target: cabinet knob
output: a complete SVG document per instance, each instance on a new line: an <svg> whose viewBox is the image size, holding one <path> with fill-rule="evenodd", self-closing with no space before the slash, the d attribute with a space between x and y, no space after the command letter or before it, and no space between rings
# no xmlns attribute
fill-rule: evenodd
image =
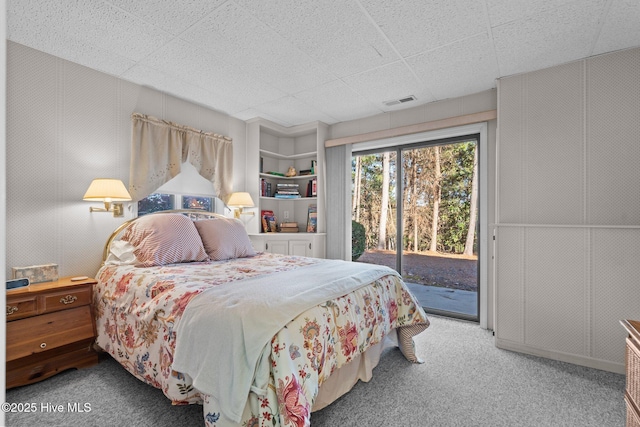
<svg viewBox="0 0 640 427"><path fill-rule="evenodd" d="M266 243L265 246L265 250L268 250L268 243Z"/></svg>
<svg viewBox="0 0 640 427"><path fill-rule="evenodd" d="M6 314L7 316L12 314L18 311L20 309L16 306L11 306L7 305L6 308Z"/></svg>
<svg viewBox="0 0 640 427"><path fill-rule="evenodd" d="M40 348L43 349L45 349L47 345L46 342L44 342L40 344Z"/></svg>
<svg viewBox="0 0 640 427"><path fill-rule="evenodd" d="M73 295L68 295L60 299L60 302L66 305L74 303L77 299L77 297Z"/></svg>

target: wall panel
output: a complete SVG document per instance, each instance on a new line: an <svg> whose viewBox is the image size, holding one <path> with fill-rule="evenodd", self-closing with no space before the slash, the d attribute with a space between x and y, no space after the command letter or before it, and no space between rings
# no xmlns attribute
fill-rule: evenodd
<svg viewBox="0 0 640 427"><path fill-rule="evenodd" d="M590 325L586 323L587 293L585 282L587 275L587 258L585 254L585 231L581 229L567 228L549 228L533 227L526 230L524 265L526 289L525 314L525 345L567 353L587 356L587 350L585 330Z"/></svg>
<svg viewBox="0 0 640 427"><path fill-rule="evenodd" d="M58 263L61 276L94 275L100 266L103 246L110 233L133 213L125 206L125 218L115 218L110 214L88 212L92 204L81 200L92 179L99 177L120 178L127 184L129 179L131 140L131 113L138 112L232 137L234 141L234 151L245 155L246 133L244 122L212 110L55 57L8 41L7 104L7 234L6 238L7 258L6 269L9 277L11 267L47 263ZM244 166L234 169L234 189L244 189Z"/></svg>
<svg viewBox="0 0 640 427"><path fill-rule="evenodd" d="M547 69L501 79L498 85L497 223L495 287L496 291L496 342L497 346L618 372L624 372L624 331L618 322L621 318L637 318L640 312L640 287L636 283L640 270L640 264L635 259L640 250L640 169L637 165L640 158L640 48L607 54ZM512 306L518 296L514 284L520 271L522 314ZM515 243L515 235L521 239L519 249ZM514 325L523 325L519 335ZM510 252L520 250L520 258Z"/></svg>
<svg viewBox="0 0 640 427"><path fill-rule="evenodd" d="M586 111L588 136L587 143L588 174L587 178L588 192L588 223L593 224L640 225L640 199L637 195L640 187L640 77L640 49L633 49L613 54L596 57L587 61L587 90L588 96Z"/></svg>
<svg viewBox="0 0 640 427"><path fill-rule="evenodd" d="M527 190L524 194L524 223L576 224L582 222L583 206L583 143L583 83L581 63L572 63L547 70L531 73L525 76L525 91L523 95L526 102L525 128L523 130L525 160L519 164L526 172L525 184Z"/></svg>

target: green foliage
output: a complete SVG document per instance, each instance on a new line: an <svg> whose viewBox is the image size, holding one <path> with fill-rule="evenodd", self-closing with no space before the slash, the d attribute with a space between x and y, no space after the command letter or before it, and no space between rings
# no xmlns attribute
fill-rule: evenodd
<svg viewBox="0 0 640 427"><path fill-rule="evenodd" d="M365 227L358 222L352 220L352 261L356 260L364 253L365 249L365 243L366 239L365 232Z"/></svg>
<svg viewBox="0 0 640 427"><path fill-rule="evenodd" d="M396 189L397 185L395 167L403 167L403 181L399 185L403 192L403 221L404 233L397 249L426 251L430 245L434 202L436 201L438 184L441 194L438 219L437 242L437 250L442 252L463 253L470 219L471 194L473 177L475 141L471 141L440 146L440 163L441 181L435 174L435 151L433 147L403 150L402 159L398 161L393 152L391 157L389 215L387 222L387 240L395 239ZM360 186L360 200L357 219L364 227L365 243L364 250L376 248L378 241L381 206L382 180L382 152L360 156L361 175ZM352 163L355 178L355 159Z"/></svg>

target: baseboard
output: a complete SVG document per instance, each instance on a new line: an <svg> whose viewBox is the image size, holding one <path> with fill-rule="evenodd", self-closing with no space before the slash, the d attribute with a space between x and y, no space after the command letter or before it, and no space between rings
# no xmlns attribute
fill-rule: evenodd
<svg viewBox="0 0 640 427"><path fill-rule="evenodd" d="M621 374L625 374L625 367L624 363L618 363L594 358L542 349L507 340L496 338L495 343L496 347L506 350L517 352L564 362L615 373Z"/></svg>

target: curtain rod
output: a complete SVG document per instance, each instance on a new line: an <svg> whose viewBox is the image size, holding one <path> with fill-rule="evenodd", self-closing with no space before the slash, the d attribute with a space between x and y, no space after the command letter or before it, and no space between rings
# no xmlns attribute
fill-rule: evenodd
<svg viewBox="0 0 640 427"><path fill-rule="evenodd" d="M211 132L205 132L201 130L184 125L179 124L169 121L160 119L153 116L133 112L131 115L131 119L136 119L160 125L166 126L182 131L195 133L207 136L219 138L224 139L228 141L232 141L232 138L226 136Z"/></svg>

